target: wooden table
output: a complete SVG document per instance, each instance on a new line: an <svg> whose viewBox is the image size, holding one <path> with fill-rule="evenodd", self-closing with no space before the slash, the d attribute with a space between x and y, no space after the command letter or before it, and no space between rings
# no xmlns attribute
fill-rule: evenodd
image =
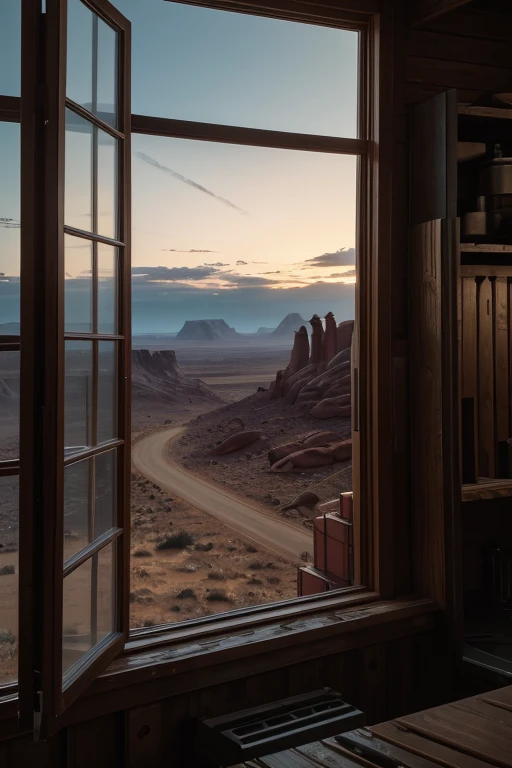
<svg viewBox="0 0 512 768"><path fill-rule="evenodd" d="M489 766L512 767L512 686L414 714L368 728L359 729L341 736L272 755L245 763L245 768L362 768L440 768L485 768Z"/></svg>

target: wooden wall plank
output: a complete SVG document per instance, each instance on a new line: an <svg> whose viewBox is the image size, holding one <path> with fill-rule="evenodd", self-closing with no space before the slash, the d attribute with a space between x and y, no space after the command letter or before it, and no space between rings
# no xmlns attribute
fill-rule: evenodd
<svg viewBox="0 0 512 768"><path fill-rule="evenodd" d="M456 11L427 23L424 27L425 30L438 31L448 35L459 36L465 36L482 40L493 40L509 42L512 38L512 18L504 16L497 18L492 14L468 10L466 11Z"/></svg>
<svg viewBox="0 0 512 768"><path fill-rule="evenodd" d="M136 708L127 711L125 718L125 728L126 732L125 745L126 750L125 761L126 768L160 768L171 763L162 748L162 713L160 704L155 704L146 707Z"/></svg>
<svg viewBox="0 0 512 768"><path fill-rule="evenodd" d="M495 393L496 401L495 405L496 417L496 442L506 441L510 437L509 418L509 332L508 321L509 317L508 308L508 279L501 277L494 280L494 310L495 332Z"/></svg>
<svg viewBox="0 0 512 768"><path fill-rule="evenodd" d="M114 768L121 768L125 765L124 760L123 740L124 734L122 713L116 713L111 715L74 725L67 729L67 759L65 763L65 768Z"/></svg>
<svg viewBox="0 0 512 768"><path fill-rule="evenodd" d="M477 395L477 284L474 278L469 277L461 279L462 289L462 332L461 336L462 362L461 394L463 398L472 398L476 399Z"/></svg>
<svg viewBox="0 0 512 768"><path fill-rule="evenodd" d="M415 82L425 84L441 86L447 90L453 88L479 90L493 92L506 92L511 89L512 75L511 70L498 67L466 62L450 61L413 55L408 55L407 60L407 76L408 82Z"/></svg>
<svg viewBox="0 0 512 768"><path fill-rule="evenodd" d="M409 56L420 57L426 59L430 58L452 62L464 62L502 68L512 74L512 63L510 53L510 41L505 41L480 39L477 45L472 38L439 32L420 30L408 30L406 51Z"/></svg>
<svg viewBox="0 0 512 768"><path fill-rule="evenodd" d="M490 280L486 278L478 285L478 395L479 467L480 475L484 477L494 477L495 465L494 379L493 328L493 294Z"/></svg>

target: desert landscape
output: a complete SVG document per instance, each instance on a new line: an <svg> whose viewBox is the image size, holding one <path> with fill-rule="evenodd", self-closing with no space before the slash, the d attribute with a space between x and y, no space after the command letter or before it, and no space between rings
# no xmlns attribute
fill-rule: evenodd
<svg viewBox="0 0 512 768"><path fill-rule="evenodd" d="M131 627L147 627L295 597L297 593L297 567L312 560L312 519L325 504L351 488L350 397L350 350L353 322L337 324L329 312L324 319L314 316L308 324L297 314L288 315L277 329L262 327L254 334L239 334L222 321L188 321L177 335L134 336L132 358L133 408L133 468L131 482ZM16 675L18 536L17 477L5 477L1 481L0 530L0 663L5 681ZM90 444L92 355L89 342L70 342L66 348L65 433L66 450L72 452ZM64 585L64 663L65 669L90 648L91 574L81 566ZM68 558L88 542L87 461L65 469L65 553ZM0 451L3 459L14 458L18 453L19 352L2 355L0 375ZM98 423L101 440L114 436L115 354L112 342L103 342L99 351ZM97 536L111 525L114 451L97 458ZM99 588L97 606L98 631L104 636L110 629L112 560L109 552L97 563Z"/></svg>
<svg viewBox="0 0 512 768"><path fill-rule="evenodd" d="M271 328L245 337L242 344L237 332L216 320L185 324L176 337L134 338L133 359L134 396L133 403L134 471L132 477L132 626L139 627L186 619L250 605L291 598L297 595L297 566L312 559L312 518L320 506L351 488L350 407L350 347L353 324L344 325L339 338L340 356L336 333L328 335L319 319L310 350L308 333L300 316L294 315L283 320L283 332L276 336ZM283 455L325 452L317 466L276 468L273 451L285 447ZM141 359L145 370L162 366L158 381L175 381L176 385L156 391L138 371ZM344 445L338 456L324 456L332 444ZM313 410L325 402L332 409L315 416ZM224 453L218 447L234 439L236 444ZM301 371L303 385L294 387Z"/></svg>

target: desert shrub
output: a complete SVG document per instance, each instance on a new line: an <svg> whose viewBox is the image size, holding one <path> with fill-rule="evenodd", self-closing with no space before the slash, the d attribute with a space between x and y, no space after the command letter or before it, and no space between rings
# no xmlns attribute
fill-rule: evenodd
<svg viewBox="0 0 512 768"><path fill-rule="evenodd" d="M145 621L144 619L142 626L145 627L151 627L156 625L156 623L154 620L150 619L146 619Z"/></svg>
<svg viewBox="0 0 512 768"><path fill-rule="evenodd" d="M214 589L206 596L206 600L212 602L230 602L230 598L226 594L225 590L219 589Z"/></svg>
<svg viewBox="0 0 512 768"><path fill-rule="evenodd" d="M246 551L249 553L256 553L257 551L257 550L254 546L250 545L247 545L246 547Z"/></svg>
<svg viewBox="0 0 512 768"><path fill-rule="evenodd" d="M272 577L267 577L267 582L270 584L274 585L280 583L280 578L276 576L270 576Z"/></svg>
<svg viewBox="0 0 512 768"><path fill-rule="evenodd" d="M0 576L5 575L11 575L15 573L15 566L13 565L5 565L0 568Z"/></svg>
<svg viewBox="0 0 512 768"><path fill-rule="evenodd" d="M166 536L163 540L158 543L156 547L157 550L176 549L182 549L193 544L193 537L188 532L182 531L182 532Z"/></svg>
<svg viewBox="0 0 512 768"><path fill-rule="evenodd" d="M196 600L197 598L196 594L193 589L187 588L186 588L182 590L175 596L179 599L191 599Z"/></svg>
<svg viewBox="0 0 512 768"><path fill-rule="evenodd" d="M16 639L12 632L8 629L0 629L0 644L7 644L11 645L16 643Z"/></svg>
<svg viewBox="0 0 512 768"><path fill-rule="evenodd" d="M208 579L213 580L224 581L225 577L223 573L214 571L215 572L210 572L207 577Z"/></svg>
<svg viewBox="0 0 512 768"><path fill-rule="evenodd" d="M148 550L143 548L140 548L133 551L133 557L150 557L152 553Z"/></svg>
<svg viewBox="0 0 512 768"><path fill-rule="evenodd" d="M256 560L255 560L250 563L249 564L248 566L250 570L260 570L264 569L265 566L263 562Z"/></svg>
<svg viewBox="0 0 512 768"><path fill-rule="evenodd" d="M181 611L181 607L177 604L171 607L171 611L175 612L179 612Z"/></svg>
<svg viewBox="0 0 512 768"><path fill-rule="evenodd" d="M260 580L253 576L251 579L249 579L247 583L251 585L261 585L264 583Z"/></svg>
<svg viewBox="0 0 512 768"><path fill-rule="evenodd" d="M148 571L144 568L134 568L133 571L133 575L139 578L146 578L150 575Z"/></svg>
<svg viewBox="0 0 512 768"><path fill-rule="evenodd" d="M195 550L198 551L207 552L212 550L213 548L213 544L212 542L209 542L205 543L199 543L194 546Z"/></svg>

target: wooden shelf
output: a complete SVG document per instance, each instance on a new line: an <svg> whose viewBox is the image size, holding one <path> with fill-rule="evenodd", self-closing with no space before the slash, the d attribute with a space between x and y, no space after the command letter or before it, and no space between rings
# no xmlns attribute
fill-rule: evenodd
<svg viewBox="0 0 512 768"><path fill-rule="evenodd" d="M512 244L479 243L471 242L460 242L460 251L464 253L512 253Z"/></svg>
<svg viewBox="0 0 512 768"><path fill-rule="evenodd" d="M499 479L481 478L478 483L472 484L466 484L462 485L462 502L469 502L481 500L487 500L512 496L512 479Z"/></svg>
<svg viewBox="0 0 512 768"><path fill-rule="evenodd" d="M487 264L473 265L466 265L464 264L459 266L459 272L461 277L512 277L512 265L491 265Z"/></svg>

